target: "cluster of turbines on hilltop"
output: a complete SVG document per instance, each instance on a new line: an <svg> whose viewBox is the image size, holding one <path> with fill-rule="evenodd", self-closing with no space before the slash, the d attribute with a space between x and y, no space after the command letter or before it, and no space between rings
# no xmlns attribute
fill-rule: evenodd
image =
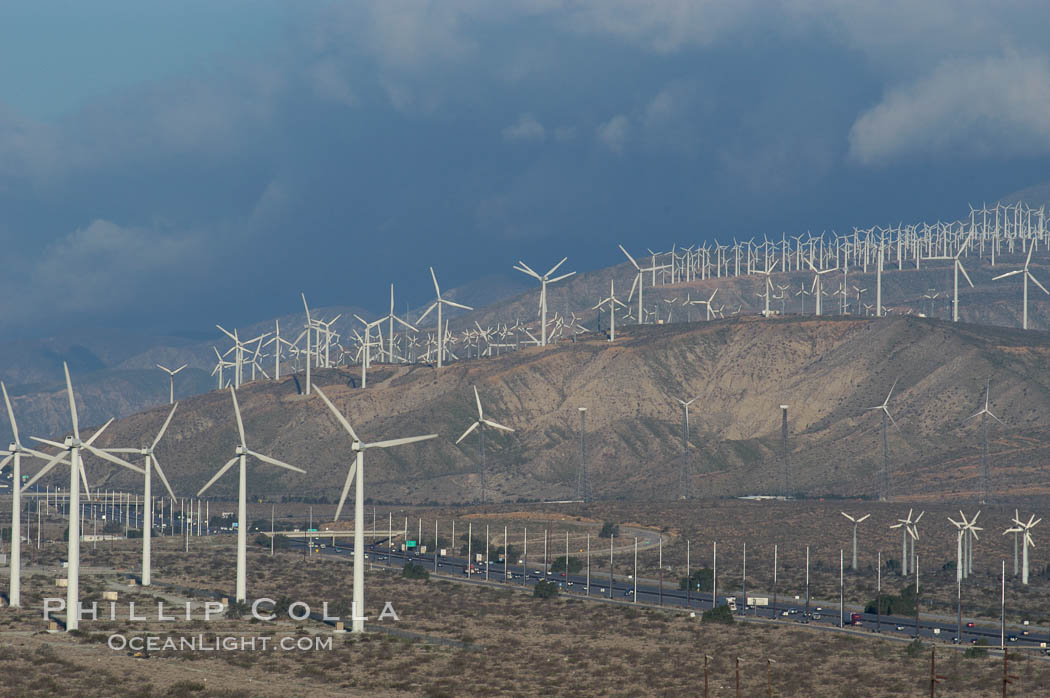
<svg viewBox="0 0 1050 698"><path fill-rule="evenodd" d="M1029 282L1049 296L1049 292L1030 270L1033 253L1050 245L1050 234L1044 210L1018 203L971 210L969 220L855 229L849 234L781 236L781 240L715 242L650 253L647 261L640 262L620 245L635 274L626 302L617 296L613 280L608 295L587 308L606 318L602 333L615 342L617 321L644 324L692 320L694 306L703 306L702 318L711 320L741 313L742 304L731 310L716 302L717 288L704 298L662 297L647 306L644 288L754 275L763 279L761 315L783 313L790 293L800 298L804 312L811 296L813 315L825 315L825 298L834 297L838 312L881 317L891 311L883 304L882 273L951 263L953 276L951 291L925 293L931 308L942 295L949 301L953 321L959 321L959 280L974 286L963 262L974 255L994 268L1002 255L1026 255L1023 266L995 276L994 280L1022 276L1022 330L1029 327ZM538 306L535 321L499 321L484 328L478 321L456 333L449 328L449 312L475 309L443 296L434 269L430 269L436 297L415 320L395 314L394 285L390 285L389 313L371 322L355 314L358 326L346 337L332 328L342 315L326 319L311 311L303 294L306 322L294 339L282 336L279 320L273 330L244 340L237 331L216 325L232 344L224 352L215 346L216 363L212 372L220 389L262 376L278 380L283 372L306 373L306 393L311 389L311 369L356 365L361 369L361 387L367 387L367 371L373 363L399 364L420 363L442 365L459 359L494 356L526 346L542 346L592 331L575 311L548 313L548 286L572 276L575 272L557 274L566 258L542 275L520 260L513 268L540 282ZM795 289L774 282L778 273L812 273L812 282ZM849 282L851 273L876 273L873 291ZM429 316L436 322L431 332L418 329ZM865 303L866 294L873 293L872 303ZM174 380L173 370L160 366Z"/></svg>
<svg viewBox="0 0 1050 698"><path fill-rule="evenodd" d="M64 365L66 387L73 432L61 442L37 437L31 439L58 451L50 454L26 447L22 443L6 386L0 382L14 439L7 451L1 451L0 471L10 462L13 468L12 538L9 604L16 607L21 605L21 568L20 563L22 494L58 465L69 466L69 510L67 600L67 630L77 630L79 623L80 518L81 484L85 498L91 496L83 460L86 455L91 455L144 476L142 569L141 585L151 585L151 531L153 520L152 473L156 472L173 501L176 497L155 454L155 450L170 425L179 404L174 404L158 432L149 445L135 448L102 448L94 445L114 420L109 420L85 439L81 438L77 407L68 365ZM371 442L364 442L320 387L314 386L314 390L350 438L350 450L354 454L333 520L339 519L351 486L355 485L354 522L353 600L355 609L364 609L363 567L364 543L364 451L375 448L388 448L437 438L434 434ZM235 389L231 385L230 390L239 440L232 456L197 493L198 498L233 467L238 466L238 506L236 600L243 603L246 599L247 503L247 459L251 457L263 463L303 474L305 470L249 448ZM474 393L479 416L458 439L457 444L477 429L483 435L485 427L508 431L514 430L484 416L479 394L475 386ZM22 476L23 456L47 461L30 479ZM355 612L353 623L354 632L364 631L363 619ZM121 456L141 455L143 459L141 468Z"/></svg>

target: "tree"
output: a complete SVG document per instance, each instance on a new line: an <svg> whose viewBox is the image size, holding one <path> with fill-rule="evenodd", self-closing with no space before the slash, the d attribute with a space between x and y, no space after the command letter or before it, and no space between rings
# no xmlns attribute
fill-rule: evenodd
<svg viewBox="0 0 1050 698"><path fill-rule="evenodd" d="M402 572L402 577L409 579L418 579L429 580L429 572L420 564L409 561L404 566Z"/></svg>
<svg viewBox="0 0 1050 698"><path fill-rule="evenodd" d="M569 558L568 567L568 574L577 574L582 570L583 564L581 560L577 558ZM551 573L561 573L565 571L565 555L556 558L553 562L550 569Z"/></svg>
<svg viewBox="0 0 1050 698"><path fill-rule="evenodd" d="M724 604L714 608L703 612L700 622L713 623L734 624L735 620L732 612L727 605Z"/></svg>
<svg viewBox="0 0 1050 698"><path fill-rule="evenodd" d="M598 535L601 538L609 538L615 536L619 536L619 525L612 522L606 521Z"/></svg>
<svg viewBox="0 0 1050 698"><path fill-rule="evenodd" d="M879 610L883 615L914 616L916 608L916 598L914 585L906 585L901 588L899 595L884 594L880 598L881 604ZM865 612L873 614L877 613L876 604L873 599L865 605Z"/></svg>
<svg viewBox="0 0 1050 698"><path fill-rule="evenodd" d="M556 597L560 591L557 583L543 580L539 580L534 587L533 596L536 598L546 599Z"/></svg>
<svg viewBox="0 0 1050 698"><path fill-rule="evenodd" d="M681 577L679 581L679 589L683 591L689 588L694 591L698 590L703 591L711 591L713 586L713 571L708 568L700 568L693 571L689 577Z"/></svg>

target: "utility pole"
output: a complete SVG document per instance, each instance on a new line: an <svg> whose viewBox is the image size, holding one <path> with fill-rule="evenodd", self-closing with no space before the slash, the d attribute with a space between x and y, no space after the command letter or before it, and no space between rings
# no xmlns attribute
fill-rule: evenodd
<svg viewBox="0 0 1050 698"><path fill-rule="evenodd" d="M580 466L577 479L576 496L575 498L583 502L587 502L590 498L585 447L585 418L587 407L579 407L578 409L580 416Z"/></svg>
<svg viewBox="0 0 1050 698"><path fill-rule="evenodd" d="M789 405L783 404L780 407L782 411L781 437L782 445L782 465L783 471L782 475L783 483L783 489L782 493L785 498L789 496L790 491L789 470L788 431L788 419L787 414Z"/></svg>

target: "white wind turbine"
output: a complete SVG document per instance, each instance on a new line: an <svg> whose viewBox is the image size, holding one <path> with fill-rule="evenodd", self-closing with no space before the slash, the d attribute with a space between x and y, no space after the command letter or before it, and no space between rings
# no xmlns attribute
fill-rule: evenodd
<svg viewBox="0 0 1050 698"><path fill-rule="evenodd" d="M712 306L713 300L719 288L715 288L715 289L707 300L696 300L690 301L690 304L700 305L704 305L706 309L706 320L711 321L715 311Z"/></svg>
<svg viewBox="0 0 1050 698"><path fill-rule="evenodd" d="M355 482L353 580L352 631L356 633L364 632L364 490L364 450L371 448L387 448L436 438L437 434L432 434L368 443L362 442L346 418L336 408L320 388L316 391L329 409L352 439L352 451L356 454L354 463L350 467L335 514L334 520L338 520L340 514L351 484Z"/></svg>
<svg viewBox="0 0 1050 698"><path fill-rule="evenodd" d="M651 267L645 268L640 267L636 261L626 250L621 244L619 247L631 263L636 268L636 276L627 302L630 302L636 288L638 292L638 307L637 324L644 324L644 319L645 315L643 307L644 272L650 271L653 272L655 281L655 270L666 268L665 266L657 266L654 261Z"/></svg>
<svg viewBox="0 0 1050 698"><path fill-rule="evenodd" d="M151 475L154 467L161 479L169 495L173 501L177 499L155 455L155 450L166 431L178 406L177 402L172 408L153 441L149 446L137 449L133 448L120 448L104 449L110 453L141 454L145 460L143 467L144 473L143 517L142 538L142 562L141 583L144 587L151 585L151 534L154 520Z"/></svg>
<svg viewBox="0 0 1050 698"><path fill-rule="evenodd" d="M394 344L395 333L394 330L394 322L396 321L406 328L415 332L419 332L417 328L395 314L394 288L394 284L390 283L390 307L388 315L380 319L389 321L388 332L388 350L387 352L389 363L395 363Z"/></svg>
<svg viewBox="0 0 1050 698"><path fill-rule="evenodd" d="M430 270L436 294L436 300L420 317L418 322L421 322L430 312L436 308L437 312L437 323L436 327L437 339L437 367L441 368L443 364L443 357L446 351L445 348L447 329L442 323L442 305L446 305L467 310L473 310L472 307L454 302L443 298L432 266Z"/></svg>
<svg viewBox="0 0 1050 698"><path fill-rule="evenodd" d="M85 450L103 459L143 474L141 469L119 458L94 447L93 443L113 420L108 422L94 433L87 441L81 441L79 433L79 421L68 366L64 361L64 368L73 432L72 436L67 436L62 444L33 436L34 440L62 449L59 454L51 458L39 472L27 482L23 489L30 487L55 465L61 462L70 465L67 590L66 609L66 631L79 629L79 573L80 551L80 484L83 477L87 494L86 476L83 467L81 450ZM65 452L69 453L69 459L65 459Z"/></svg>
<svg viewBox="0 0 1050 698"><path fill-rule="evenodd" d="M13 607L21 607L20 596L21 566L20 561L21 539L21 493L26 488L22 485L21 464L22 454L29 455L45 460L50 460L51 456L23 446L20 440L17 424L5 384L0 381L13 438L7 451L0 451L4 458L0 463L0 472L10 461L12 465L12 493L10 571L8 604Z"/></svg>
<svg viewBox="0 0 1050 698"><path fill-rule="evenodd" d="M226 463L197 493L198 498L235 464L239 463L238 518L237 574L236 583L236 600L243 603L246 599L246 540L248 523L246 498L247 494L246 475L247 459L249 455L265 463L301 473L306 471L273 458L248 449L246 442L244 428L235 390L231 387L230 392L233 403L240 442L235 451L235 456Z"/></svg>
<svg viewBox="0 0 1050 698"><path fill-rule="evenodd" d="M765 277L764 300L765 305L763 313L763 317L770 317L770 311L769 305L770 293L773 287L770 276L780 260L779 259L775 259L772 264L768 266L765 270L754 270L759 275Z"/></svg>
<svg viewBox="0 0 1050 698"><path fill-rule="evenodd" d="M841 512L843 516L849 520L853 525L853 538L852 559L852 563L851 567L853 571L857 571L857 533L858 525L871 516L867 514L858 518L844 512Z"/></svg>
<svg viewBox="0 0 1050 698"><path fill-rule="evenodd" d="M690 495L689 488L689 481L687 463L687 454L689 427L689 406L700 396L697 396L687 401L675 397L675 400L681 404L683 410L682 439L682 459L680 475L680 490L682 498L688 499Z"/></svg>
<svg viewBox="0 0 1050 698"><path fill-rule="evenodd" d="M880 501L886 501L889 495L888 443L887 440L887 418L899 432L899 428L888 409L888 404L896 384L899 379L895 379L885 400L881 405L869 408L869 410L881 410L881 434L883 450L883 461L879 485L879 495Z"/></svg>
<svg viewBox="0 0 1050 698"><path fill-rule="evenodd" d="M815 299L815 315L819 317L822 313L822 297L823 293L821 279L823 274L831 273L838 270L838 266L822 270L818 270L813 264L811 260L807 259L808 264L815 274L811 291Z"/></svg>
<svg viewBox="0 0 1050 698"><path fill-rule="evenodd" d="M898 523L891 525L891 529L902 528L902 546L901 575L905 577L908 575L909 563L908 545L909 535L913 540L918 538L917 530L914 528L918 521L922 517L922 512L914 521L912 520L913 510L910 508L906 519L897 519Z"/></svg>
<svg viewBox="0 0 1050 698"><path fill-rule="evenodd" d="M187 367L187 364L184 364L178 368L173 370L156 363L157 367L169 374L169 404L174 404L174 375L178 373Z"/></svg>
<svg viewBox="0 0 1050 698"><path fill-rule="evenodd" d="M627 306L615 297L614 286L614 280L610 280L610 295L605 299L600 300L591 310L598 309L604 304L609 303L609 316L610 328L609 341L612 342L615 340L615 318L617 305L626 308Z"/></svg>
<svg viewBox="0 0 1050 698"><path fill-rule="evenodd" d="M547 285L567 278L575 274L575 271L553 278L549 277L568 259L565 257L553 267L545 274L541 276L522 261L519 260L518 265L513 266L514 269L533 277L540 281L541 285L541 291L539 304L539 308L541 319L541 346L546 346L547 342L547 325L546 321L547 311L547 300L546 293Z"/></svg>
<svg viewBox="0 0 1050 698"><path fill-rule="evenodd" d="M967 577L972 564L972 541L980 538L976 532L983 529L974 525L981 512L979 510L972 520L968 521L964 513L960 510L960 520L956 521L948 517L949 522L953 524L957 529L957 583Z"/></svg>
<svg viewBox="0 0 1050 698"><path fill-rule="evenodd" d="M1023 274L1024 278L1023 289L1023 312L1022 329L1028 330L1028 284L1029 278L1041 290L1050 296L1050 292L1034 277L1029 270L1030 261L1035 247L1033 242L1029 247L1027 258L1023 268L1009 272L993 277L994 281L1018 274Z"/></svg>
<svg viewBox="0 0 1050 698"><path fill-rule="evenodd" d="M1031 534L1031 529L1041 521L1041 518L1036 519L1034 513L1027 522L1021 521L1015 511L1015 516L1012 521L1014 526L1006 530L1004 534L1011 533L1015 533L1015 553L1016 551L1016 534L1023 534L1022 573L1022 585L1028 585L1029 571L1029 547L1035 547Z"/></svg>
<svg viewBox="0 0 1050 698"><path fill-rule="evenodd" d="M981 504L985 504L988 498L989 478L988 455L987 422L985 417L990 416L1002 425L1005 425L1000 418L995 415L990 409L989 395L990 393L990 380L986 384L986 391L985 400L983 408L976 413L970 416L966 421L981 416L982 446L982 470L981 477L982 481Z"/></svg>
<svg viewBox="0 0 1050 698"><path fill-rule="evenodd" d="M515 430L505 426L484 417L483 411L478 392L476 386L473 386L478 412L478 418L454 443L458 444L475 429L479 429L481 452L481 461L479 473L480 477L481 497L483 503L486 497L484 476L485 462L485 450L484 427L488 426L496 429L511 432Z"/></svg>

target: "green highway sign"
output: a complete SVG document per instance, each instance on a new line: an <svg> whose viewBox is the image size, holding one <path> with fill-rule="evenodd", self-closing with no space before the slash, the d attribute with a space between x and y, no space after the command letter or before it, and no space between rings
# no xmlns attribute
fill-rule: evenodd
<svg viewBox="0 0 1050 698"><path fill-rule="evenodd" d="M410 548L418 546L417 545L417 541L413 540L410 540L406 541L406 546Z"/></svg>

